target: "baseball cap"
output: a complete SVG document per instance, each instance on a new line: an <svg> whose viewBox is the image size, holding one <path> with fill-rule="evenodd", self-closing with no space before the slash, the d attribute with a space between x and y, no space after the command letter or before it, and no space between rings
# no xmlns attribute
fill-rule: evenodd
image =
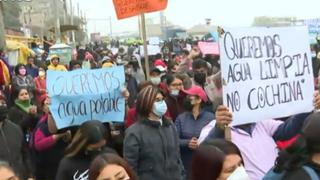
<svg viewBox="0 0 320 180"><path fill-rule="evenodd" d="M207 102L208 100L208 98L204 90L199 86L192 86L190 89L186 90L181 90L188 95L196 96L200 97L200 98L203 102Z"/></svg>

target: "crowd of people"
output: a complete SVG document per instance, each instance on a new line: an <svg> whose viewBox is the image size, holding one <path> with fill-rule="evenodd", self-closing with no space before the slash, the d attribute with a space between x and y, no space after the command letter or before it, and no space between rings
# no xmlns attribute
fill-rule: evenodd
<svg viewBox="0 0 320 180"><path fill-rule="evenodd" d="M71 60L69 64L61 64L59 55L51 55L48 61L38 61L33 57L29 57L26 64L18 64L14 67L9 67L4 51L0 57L1 66L0 81L1 85L0 104L0 179L69 180L215 180L307 179L314 180L320 178L320 112L312 112L299 114L279 119L271 119L243 125L228 127L232 120L232 112L222 102L222 87L219 56L202 54L196 42L193 42L188 49L175 43L173 49L164 44L161 53L149 57L150 67L143 66L144 58L139 55L139 48L133 45L127 48L120 47L118 52L113 54L111 50L98 44L78 47L77 60ZM46 70L73 71L80 69L88 69L111 68L117 66L124 66L126 89L122 94L126 100L125 117L122 123L109 122L105 124L98 120L89 120L79 126L58 129L49 107L52 102L46 91ZM315 92L314 99L314 109L320 108L320 96ZM147 80L146 67L150 69ZM280 145L291 144L286 148Z"/></svg>

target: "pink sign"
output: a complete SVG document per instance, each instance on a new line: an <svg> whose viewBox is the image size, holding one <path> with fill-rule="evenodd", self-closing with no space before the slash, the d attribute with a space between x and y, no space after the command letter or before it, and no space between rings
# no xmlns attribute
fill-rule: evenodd
<svg viewBox="0 0 320 180"><path fill-rule="evenodd" d="M198 45L200 49L203 54L210 54L217 55L221 54L219 52L219 47L218 43L214 42L198 42Z"/></svg>

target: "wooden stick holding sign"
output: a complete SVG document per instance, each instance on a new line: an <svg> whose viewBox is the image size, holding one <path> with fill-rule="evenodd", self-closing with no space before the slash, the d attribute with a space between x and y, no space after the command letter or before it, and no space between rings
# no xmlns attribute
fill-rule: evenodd
<svg viewBox="0 0 320 180"><path fill-rule="evenodd" d="M231 127L227 125L225 125L224 130L224 136L226 141L230 141L230 143L232 139L231 138ZM218 27L217 29L218 33L218 40L223 36L225 32L223 28L219 26ZM223 78L222 81L223 83ZM221 77L222 79L222 76Z"/></svg>
<svg viewBox="0 0 320 180"><path fill-rule="evenodd" d="M141 18L142 34L143 45L144 51L145 67L147 80L150 80L149 73L150 75L149 65L148 50L147 43L146 32L145 17L144 12L142 15L141 13Z"/></svg>

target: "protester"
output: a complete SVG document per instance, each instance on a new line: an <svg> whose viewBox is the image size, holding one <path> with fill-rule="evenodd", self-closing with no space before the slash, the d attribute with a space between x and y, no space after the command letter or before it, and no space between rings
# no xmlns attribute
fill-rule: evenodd
<svg viewBox="0 0 320 180"><path fill-rule="evenodd" d="M28 76L29 75L33 77L31 78L34 78L38 76L38 72L39 70L37 66L36 66L34 61L34 57L30 56L27 58L27 63L26 68Z"/></svg>
<svg viewBox="0 0 320 180"><path fill-rule="evenodd" d="M266 180L270 180L273 178L291 180L299 180L297 179L309 180L320 179L320 142L319 138L320 132L320 111L312 114L306 119L306 123L302 129L301 134L298 138L292 145L280 152L275 165L273 171L268 172L264 179ZM315 176L313 179L312 175Z"/></svg>
<svg viewBox="0 0 320 180"><path fill-rule="evenodd" d="M70 71L82 69L82 62L78 60L74 60L76 61L70 61L70 64L69 69Z"/></svg>
<svg viewBox="0 0 320 180"><path fill-rule="evenodd" d="M215 102L216 98L218 97L222 97L222 89L221 82L216 80L220 80L221 78L220 74L209 76L209 63L205 61L202 59L197 59L192 62L192 67L194 74L194 79L193 77L194 82L193 83L202 87L205 91L211 102Z"/></svg>
<svg viewBox="0 0 320 180"><path fill-rule="evenodd" d="M67 71L66 67L64 65L58 64L60 63L60 59L58 55L52 55L50 58L50 65L48 67L49 70L62 71Z"/></svg>
<svg viewBox="0 0 320 180"><path fill-rule="evenodd" d="M165 98L168 108L166 115L167 118L172 120L175 121L178 115L184 112L183 102L186 95L182 90L184 89L183 82L181 76L175 75L168 75L166 79L166 86L168 89L168 93Z"/></svg>
<svg viewBox="0 0 320 180"><path fill-rule="evenodd" d="M70 131L66 131L62 133L54 134L50 132L51 129L55 129L57 127L49 127L55 125L53 118L49 110L50 99L48 97L43 100L42 108L43 114L34 130L33 134L30 141L30 146L33 150L36 161L36 179L54 180L60 160L63 158L63 153L68 144L67 142L71 139L71 135Z"/></svg>
<svg viewBox="0 0 320 180"><path fill-rule="evenodd" d="M137 96L138 90L138 84L136 80L132 75L133 71L132 67L128 64L126 65L125 66L125 81L127 85L127 88L130 93L129 99L128 100L128 104L129 108L131 108L133 107Z"/></svg>
<svg viewBox="0 0 320 180"><path fill-rule="evenodd" d="M46 72L45 68L40 67L39 70L39 76L34 79L36 89L35 98L37 104L41 104L46 97L47 96L46 91Z"/></svg>
<svg viewBox="0 0 320 180"><path fill-rule="evenodd" d="M188 90L183 90L187 95L185 102L185 110L187 111L179 115L176 120L175 123L178 133L180 140L180 144L181 156L184 166L187 171L190 169L192 156L194 150L198 149L198 139L201 133L201 129L207 125L211 121L214 119L214 114L203 110L202 107L204 103L208 101L208 99L204 91L201 87L197 86L193 86Z"/></svg>
<svg viewBox="0 0 320 180"><path fill-rule="evenodd" d="M94 58L91 53L87 52L85 54L85 58L82 63L82 68L85 69L92 69L96 66L91 64L94 64L95 61Z"/></svg>
<svg viewBox="0 0 320 180"><path fill-rule="evenodd" d="M160 74L161 76L161 71L157 68L153 68L150 72L150 81L153 85L158 86L159 86L161 82L161 78Z"/></svg>
<svg viewBox="0 0 320 180"><path fill-rule="evenodd" d="M138 95L136 106L138 119L136 123L127 129L124 141L124 157L128 162L137 174L140 180L172 180L183 179L183 167L181 163L179 151L179 142L176 130L172 122L165 119L163 116L167 110L167 107L163 95L159 89L152 86L148 86L141 90Z"/></svg>
<svg viewBox="0 0 320 180"><path fill-rule="evenodd" d="M128 109L127 114L125 120L125 128L129 128L130 126L136 122L136 118L137 112L136 113L136 108L135 106L133 107ZM138 93L144 88L151 85L152 87L152 83L147 81L140 83L138 87ZM136 105L136 100L134 104Z"/></svg>
<svg viewBox="0 0 320 180"><path fill-rule="evenodd" d="M0 142L1 146L0 151L0 159L8 162L11 166L15 173L17 173L17 176L23 179L32 178L33 176L33 168L29 150L28 149L23 133L19 127L13 123L7 118L8 110L5 97L1 91L0 96ZM0 164L0 177L4 179L3 171L1 163Z"/></svg>
<svg viewBox="0 0 320 180"><path fill-rule="evenodd" d="M16 175L14 171L7 162L1 161L0 159L0 175L1 179L8 180L19 180L19 179Z"/></svg>
<svg viewBox="0 0 320 180"><path fill-rule="evenodd" d="M166 70L167 70L167 65L163 59L161 54L159 53L155 55L155 60L153 66L154 64L154 67L160 66Z"/></svg>
<svg viewBox="0 0 320 180"><path fill-rule="evenodd" d="M114 153L116 152L112 149L105 147L106 144L111 137L107 137L110 132L107 132L103 124L100 121L92 120L84 123L80 126L69 145L66 149L66 153L64 157L61 161L59 165L58 171L56 176L56 180L66 180L83 178L87 179L89 175L89 167L92 160L98 155L102 153Z"/></svg>
<svg viewBox="0 0 320 180"><path fill-rule="evenodd" d="M140 83L145 81L146 79L145 74L141 65L141 61L139 57L134 55L132 57L131 55L131 60L129 61L129 65L131 66L133 71L132 72L132 77L134 77L137 81L138 84L140 84Z"/></svg>
<svg viewBox="0 0 320 180"><path fill-rule="evenodd" d="M243 157L246 171L249 175L250 179L255 180L260 180L269 170L274 164L278 153L276 141L281 140L287 140L297 135L301 128L306 118L310 113L302 113L288 118L285 122L271 119L261 121L257 121L257 123L253 123L247 124L231 127L231 138L232 142L236 144L239 148ZM223 106L219 106L216 113L216 121L215 125L209 134L207 139L216 138L224 138L225 133L224 132L225 127L232 122L232 114L227 107ZM318 93L316 93L314 103L316 109L320 108L320 97Z"/></svg>
<svg viewBox="0 0 320 180"><path fill-rule="evenodd" d="M118 156L113 154L101 154L95 158L91 164L89 171L89 180L108 180L106 179L113 180L137 180L135 173L125 160Z"/></svg>
<svg viewBox="0 0 320 180"><path fill-rule="evenodd" d="M33 101L35 89L35 84L33 78L29 75L27 75L26 68L26 66L22 64L18 64L15 68L15 76L13 76L12 81L12 87L13 91L18 90L16 89L26 88L28 91L30 95L30 97Z"/></svg>
<svg viewBox="0 0 320 180"><path fill-rule="evenodd" d="M184 50L183 49L182 54L181 60L182 59L177 68L177 73L185 73L192 70L192 60L190 56L189 58L190 52L188 50Z"/></svg>
<svg viewBox="0 0 320 180"><path fill-rule="evenodd" d="M14 101L14 105L10 108L8 115L9 119L10 120L14 123L20 126L25 136L26 141L28 142L31 134L37 123L39 118L37 112L37 107L31 104L31 101L29 93L26 88L22 88L20 89L16 89L13 94Z"/></svg>
<svg viewBox="0 0 320 180"><path fill-rule="evenodd" d="M192 163L191 180L250 180L243 166L243 162L242 157L240 151L235 144L224 140L218 139L214 139L216 140L209 141L205 143L200 145L198 149L196 150L192 159Z"/></svg>

